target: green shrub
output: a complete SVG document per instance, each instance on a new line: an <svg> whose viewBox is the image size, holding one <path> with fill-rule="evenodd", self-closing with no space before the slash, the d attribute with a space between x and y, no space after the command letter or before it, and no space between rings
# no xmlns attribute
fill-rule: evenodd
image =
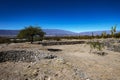
<svg viewBox="0 0 120 80"><path fill-rule="evenodd" d="M91 49L90 52L94 49L98 51L102 51L102 50L104 47L105 46L101 43L97 41L98 42L91 42L87 43L89 44Z"/></svg>
<svg viewBox="0 0 120 80"><path fill-rule="evenodd" d="M6 37L0 37L0 44L5 43L10 43L10 39Z"/></svg>

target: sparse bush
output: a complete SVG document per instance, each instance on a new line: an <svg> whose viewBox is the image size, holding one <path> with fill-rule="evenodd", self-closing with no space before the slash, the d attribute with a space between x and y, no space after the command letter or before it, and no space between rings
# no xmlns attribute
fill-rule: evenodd
<svg viewBox="0 0 120 80"><path fill-rule="evenodd" d="M10 39L6 37L0 37L0 44L5 43L10 43Z"/></svg>
<svg viewBox="0 0 120 80"><path fill-rule="evenodd" d="M102 56L108 53L102 52L102 51L104 47L104 44L101 43L97 41L98 42L89 42L88 45L89 43L91 50L90 48L90 53L91 53L93 49L97 51L93 52L94 53L99 55L103 55Z"/></svg>
<svg viewBox="0 0 120 80"><path fill-rule="evenodd" d="M102 32L101 36L102 38L106 38L107 35L105 31L103 32Z"/></svg>
<svg viewBox="0 0 120 80"><path fill-rule="evenodd" d="M115 34L114 37L116 38L120 38L120 32L119 32Z"/></svg>
<svg viewBox="0 0 120 80"><path fill-rule="evenodd" d="M58 37L54 40L58 41L62 40Z"/></svg>

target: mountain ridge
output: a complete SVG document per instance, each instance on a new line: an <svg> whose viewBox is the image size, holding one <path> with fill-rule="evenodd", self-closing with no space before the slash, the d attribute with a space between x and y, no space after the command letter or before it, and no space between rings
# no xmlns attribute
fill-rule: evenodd
<svg viewBox="0 0 120 80"><path fill-rule="evenodd" d="M77 34L77 33L70 31L57 29L43 29L43 30L46 34L46 36L64 36L73 35ZM0 36L16 36L19 32L21 30L10 30L0 29Z"/></svg>
<svg viewBox="0 0 120 80"><path fill-rule="evenodd" d="M101 35L102 32L106 31L107 34L110 34L111 33L110 30L96 31L92 31L82 32L78 33L70 31L58 29L43 29L43 31L47 34L44 36L73 36L86 35L92 35L92 33L95 35ZM0 36L10 36L14 37L18 35L16 34L18 34L20 30L8 30L0 29ZM116 31L119 32L120 32L120 30Z"/></svg>

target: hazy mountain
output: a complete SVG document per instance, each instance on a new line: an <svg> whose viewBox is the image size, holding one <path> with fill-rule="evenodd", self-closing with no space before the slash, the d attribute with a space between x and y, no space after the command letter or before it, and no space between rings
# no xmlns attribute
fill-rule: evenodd
<svg viewBox="0 0 120 80"><path fill-rule="evenodd" d="M3 36L14 37L19 33L19 30L0 30L0 36Z"/></svg>
<svg viewBox="0 0 120 80"><path fill-rule="evenodd" d="M69 31L56 29L43 29L43 30L46 34L46 36L66 36L77 35L77 33ZM4 36L15 37L19 32L19 30L0 30L0 36Z"/></svg>
<svg viewBox="0 0 120 80"><path fill-rule="evenodd" d="M85 32L77 33L69 31L57 29L43 29L44 32L46 32L46 36L73 36L86 35L92 35L92 32L93 32L94 35L101 35L102 32L103 32L105 31L96 31ZM15 37L19 32L19 30L0 30L0 36L2 36ZM108 30L106 32L108 34L112 33ZM120 31L118 31L116 32L120 32Z"/></svg>
<svg viewBox="0 0 120 80"><path fill-rule="evenodd" d="M46 36L66 36L79 34L74 32L64 30L56 29L43 29L44 32L46 32Z"/></svg>

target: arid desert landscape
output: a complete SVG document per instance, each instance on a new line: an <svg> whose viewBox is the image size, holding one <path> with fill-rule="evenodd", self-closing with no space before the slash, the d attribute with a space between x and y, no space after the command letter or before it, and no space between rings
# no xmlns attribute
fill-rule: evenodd
<svg viewBox="0 0 120 80"><path fill-rule="evenodd" d="M44 45L36 43L31 44L28 42L20 43L0 44L0 80L120 80L120 46L120 40L118 39L99 39L100 43L101 41L105 46L105 48L101 51L105 53L103 54L95 53L96 51L94 48L90 53L91 48L89 44L87 43L91 40L81 40L86 42L83 43L75 44L66 44L58 45L60 44L54 45ZM69 41L65 41L63 42L67 42Z"/></svg>
<svg viewBox="0 0 120 80"><path fill-rule="evenodd" d="M120 80L120 0L0 0L0 80Z"/></svg>

